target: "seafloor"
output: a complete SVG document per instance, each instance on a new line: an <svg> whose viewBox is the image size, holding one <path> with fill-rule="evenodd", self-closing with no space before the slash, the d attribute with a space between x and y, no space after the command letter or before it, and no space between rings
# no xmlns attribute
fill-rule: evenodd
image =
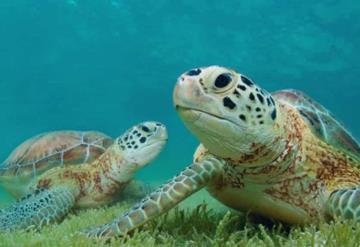
<svg viewBox="0 0 360 247"><path fill-rule="evenodd" d="M250 216L231 211L210 197L206 191L202 190L181 203L178 207L157 219L151 221L128 236L121 238L114 238L109 240L95 239L90 239L78 234L79 230L92 226L108 222L126 210L141 197L143 193L137 193L136 196L126 197L125 201L117 203L111 206L102 208L76 211L70 214L65 220L58 224L54 224L43 228L39 231L18 231L6 233L0 233L0 246L23 247L29 246L54 247L59 246L63 247L114 246L144 246L148 247L155 246L216 246L220 247L229 246L301 246L359 246L360 240L360 224L355 222L347 221L328 224L324 223L318 226L311 225L303 227L290 227L277 223L265 222L260 224Z"/></svg>

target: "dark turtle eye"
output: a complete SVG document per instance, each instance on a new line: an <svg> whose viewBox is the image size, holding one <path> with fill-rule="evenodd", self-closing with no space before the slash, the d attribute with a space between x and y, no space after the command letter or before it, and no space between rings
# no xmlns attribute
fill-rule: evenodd
<svg viewBox="0 0 360 247"><path fill-rule="evenodd" d="M221 74L216 78L215 83L215 87L220 89L224 88L230 84L232 80L232 78L230 74L228 73L225 73Z"/></svg>
<svg viewBox="0 0 360 247"><path fill-rule="evenodd" d="M145 132L150 132L150 130L147 126L143 125L145 126L142 126L142 130Z"/></svg>

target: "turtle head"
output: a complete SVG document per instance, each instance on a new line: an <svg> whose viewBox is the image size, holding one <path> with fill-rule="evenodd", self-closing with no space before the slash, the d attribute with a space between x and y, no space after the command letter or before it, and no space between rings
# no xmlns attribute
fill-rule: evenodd
<svg viewBox="0 0 360 247"><path fill-rule="evenodd" d="M256 148L268 145L274 140L274 126L277 120L277 108L276 103L270 94L258 86L247 77L227 68L216 66L194 69L182 74L179 78L174 91L174 103L178 113L185 124L211 153L223 158L228 158L239 160L246 155L252 154Z"/></svg>
<svg viewBox="0 0 360 247"><path fill-rule="evenodd" d="M129 166L136 170L144 166L149 163L156 158L161 151L165 145L168 137L166 128L163 124L156 122L144 122L135 126L128 130L121 136L117 138L115 142L121 150L123 158Z"/></svg>

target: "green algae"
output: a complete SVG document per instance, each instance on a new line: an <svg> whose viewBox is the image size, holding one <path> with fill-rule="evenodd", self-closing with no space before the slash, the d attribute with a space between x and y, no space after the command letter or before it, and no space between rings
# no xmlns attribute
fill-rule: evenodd
<svg viewBox="0 0 360 247"><path fill-rule="evenodd" d="M149 222L145 225L124 238L113 238L108 241L97 239L90 239L77 233L81 230L93 226L109 222L127 209L133 204L135 200L130 200L107 207L74 212L62 222L45 227L38 231L19 231L0 234L0 246L52 246L80 247L91 246L209 246L309 246L359 246L360 240L360 224L349 221L332 223L323 223L318 226L294 227L287 227L278 223L270 225L254 224L246 215L228 210L214 202L210 205L199 202L199 198L203 199L201 192L198 196L189 198L186 203L172 210L155 220Z"/></svg>

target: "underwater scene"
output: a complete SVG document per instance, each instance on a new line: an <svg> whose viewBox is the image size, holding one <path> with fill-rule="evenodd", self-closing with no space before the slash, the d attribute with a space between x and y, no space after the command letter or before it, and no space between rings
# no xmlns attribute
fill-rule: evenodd
<svg viewBox="0 0 360 247"><path fill-rule="evenodd" d="M183 0L172 1L124 0L1 0L0 5L0 120L1 124L0 165L0 246L360 246L360 162L360 113L358 109L360 94L360 2L352 0L296 1L252 0L199 1Z"/></svg>

